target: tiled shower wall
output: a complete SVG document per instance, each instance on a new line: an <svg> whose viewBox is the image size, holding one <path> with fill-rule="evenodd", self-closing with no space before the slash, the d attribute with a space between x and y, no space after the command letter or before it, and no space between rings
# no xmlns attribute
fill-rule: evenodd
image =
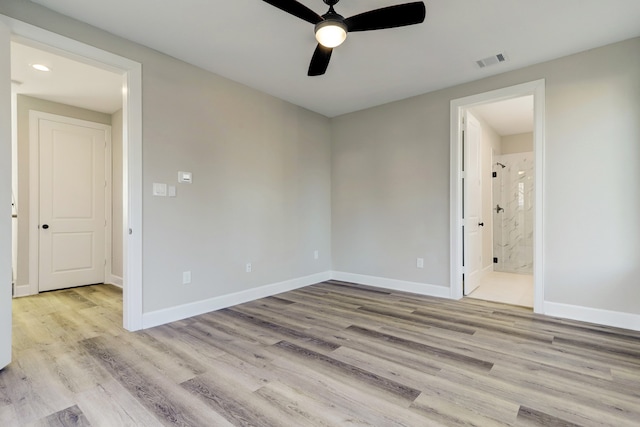
<svg viewBox="0 0 640 427"><path fill-rule="evenodd" d="M533 152L499 155L494 157L493 171L498 175L493 180L493 206L494 234L493 255L498 258L498 262L494 264L494 271L527 274L533 274L533 213L534 191L534 175ZM501 163L507 167L503 167L496 164ZM503 209L498 212L498 206Z"/></svg>

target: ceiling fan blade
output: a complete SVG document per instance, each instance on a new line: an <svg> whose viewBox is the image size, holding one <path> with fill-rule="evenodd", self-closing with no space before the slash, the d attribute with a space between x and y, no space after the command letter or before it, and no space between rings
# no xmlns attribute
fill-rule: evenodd
<svg viewBox="0 0 640 427"><path fill-rule="evenodd" d="M316 24L322 21L324 19L312 10L297 1L293 0L262 0L284 11L308 22L312 24Z"/></svg>
<svg viewBox="0 0 640 427"><path fill-rule="evenodd" d="M311 61L308 72L308 76L316 76L323 75L326 71L329 64L333 49L318 44Z"/></svg>
<svg viewBox="0 0 640 427"><path fill-rule="evenodd" d="M426 14L426 9L423 2L414 2L410 3L402 4L374 10L360 14L347 18L344 22L347 26L349 32L374 30L399 27L421 23L424 21Z"/></svg>

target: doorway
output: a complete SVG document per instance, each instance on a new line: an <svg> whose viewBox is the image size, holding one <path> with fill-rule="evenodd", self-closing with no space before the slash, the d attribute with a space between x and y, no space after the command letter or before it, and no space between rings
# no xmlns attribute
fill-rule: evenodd
<svg viewBox="0 0 640 427"><path fill-rule="evenodd" d="M142 214L142 150L141 77L141 64L122 57L59 35L5 16L0 16L0 26L9 30L0 32L1 42L8 46L10 40L22 42L65 55L79 61L91 64L119 74L122 80L123 108L122 118L123 124L123 198L123 283L123 326L129 330L137 330L142 328ZM0 78L8 83L11 60L10 56L4 50L0 59ZM2 111L2 123L11 123L10 111ZM3 325L2 336L6 333Z"/></svg>
<svg viewBox="0 0 640 427"><path fill-rule="evenodd" d="M451 101L451 297L458 299L468 294L465 284L469 285L469 272L477 273L477 268L469 260L469 232L476 222L485 225L482 235L482 269L475 283L482 288L483 281L496 274L521 274L525 268L531 269L530 284L533 288L532 304L535 312L542 312L543 284L542 232L543 228L542 203L544 189L542 185L544 112L544 80L541 80ZM516 102L527 99L531 100L532 110L531 152L526 155L517 155L518 159L508 159L515 164L506 167L507 158L495 143L484 147L481 186L485 194L480 212L481 218L475 218L473 212L465 212L473 189L477 185L469 181L474 179L473 174L469 177L465 160L470 140L466 139L464 117L470 114L480 117L482 123L483 109L502 102ZM505 169L501 181L507 185L515 185L515 193L509 188L504 192L515 195L515 201L503 201L500 193L496 192L494 201L493 189L498 179L499 169ZM511 227L516 224L522 230L506 230L502 226L505 220L498 215L504 213L509 202ZM502 267L517 266L521 271L499 271L494 262L503 257ZM525 254L530 256L531 261L522 261ZM516 175L513 179L506 174L506 170ZM531 167L532 172L527 174L525 164ZM530 203L527 210L527 196ZM526 221L525 214L531 219Z"/></svg>
<svg viewBox="0 0 640 427"><path fill-rule="evenodd" d="M534 190L533 115L533 95L484 104L468 109L468 113L476 117L480 128L479 149L482 166L481 188L476 190L468 184L469 198L476 191L481 201L482 211L483 235L481 275L475 281L473 290L469 285L469 274L465 270L464 295L473 298L499 302L533 308L533 230ZM465 171L467 180L470 172ZM475 142L470 138L468 144Z"/></svg>

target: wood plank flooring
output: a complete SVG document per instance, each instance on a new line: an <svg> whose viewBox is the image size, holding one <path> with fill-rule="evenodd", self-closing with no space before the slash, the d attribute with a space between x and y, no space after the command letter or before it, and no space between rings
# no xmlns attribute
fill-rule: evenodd
<svg viewBox="0 0 640 427"><path fill-rule="evenodd" d="M122 294L116 286L100 285L53 292L14 300L14 340L12 364L0 372L0 426L452 426L640 426L640 333L536 315L528 309L470 299L452 301L331 281L132 334L121 328Z"/></svg>

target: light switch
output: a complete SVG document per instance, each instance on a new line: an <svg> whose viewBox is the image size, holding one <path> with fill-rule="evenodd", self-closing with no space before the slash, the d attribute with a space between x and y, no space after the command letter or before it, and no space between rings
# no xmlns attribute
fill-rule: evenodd
<svg viewBox="0 0 640 427"><path fill-rule="evenodd" d="M163 183L153 183L153 195L156 196L165 197L167 194L167 185Z"/></svg>
<svg viewBox="0 0 640 427"><path fill-rule="evenodd" d="M178 174L178 182L181 183L192 183L192 173L190 172L179 171Z"/></svg>
<svg viewBox="0 0 640 427"><path fill-rule="evenodd" d="M169 186L168 187L168 197L176 197L176 186L171 185Z"/></svg>

